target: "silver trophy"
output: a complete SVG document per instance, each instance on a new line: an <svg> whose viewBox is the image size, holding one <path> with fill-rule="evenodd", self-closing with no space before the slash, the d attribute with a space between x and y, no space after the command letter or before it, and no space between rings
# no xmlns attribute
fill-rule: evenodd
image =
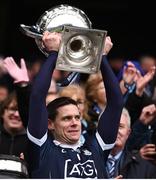
<svg viewBox="0 0 156 180"><path fill-rule="evenodd" d="M76 72L89 73L89 74L98 72L100 67L101 60L104 46L105 38L107 34L107 31L103 30L92 29L92 25L90 20L84 12L78 8L67 5L60 5L52 8L44 12L38 20L35 26L28 26L21 24L20 26L23 33L30 37L34 38L37 45L40 50L47 56L50 54L43 48L42 43L42 35L44 31L54 32L58 32L62 33L62 39L59 50L56 65L56 69L61 70Z"/></svg>

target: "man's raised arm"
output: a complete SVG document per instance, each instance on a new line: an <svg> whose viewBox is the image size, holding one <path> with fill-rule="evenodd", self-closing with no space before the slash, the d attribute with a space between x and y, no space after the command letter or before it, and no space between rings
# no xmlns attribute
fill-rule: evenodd
<svg viewBox="0 0 156 180"><path fill-rule="evenodd" d="M106 58L106 54L108 53L110 49L106 51L104 48L104 53L101 64L101 71L105 87L106 91L107 103L107 105L103 113L101 114L98 125L96 136L103 150L107 149L107 146L106 148L105 144L112 144L115 142L118 130L119 123L121 114L123 107L123 97L121 91L119 87L119 84ZM111 45L111 39L109 38L107 38L105 44L105 46L106 48ZM109 150L111 146L108 146L108 147Z"/></svg>
<svg viewBox="0 0 156 180"><path fill-rule="evenodd" d="M46 97L51 81L53 71L55 67L57 56L57 52L56 52L59 48L61 38L60 37L59 33L53 33L45 32L43 36L43 42L45 46L51 53L41 68L34 82L30 98L29 111L28 133L28 138L32 140L37 142L35 143L41 146L45 141L47 137L48 121L48 115L46 105Z"/></svg>

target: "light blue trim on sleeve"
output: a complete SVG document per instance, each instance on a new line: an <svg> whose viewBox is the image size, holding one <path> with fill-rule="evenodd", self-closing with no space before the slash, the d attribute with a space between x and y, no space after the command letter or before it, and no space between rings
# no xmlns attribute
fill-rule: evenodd
<svg viewBox="0 0 156 180"><path fill-rule="evenodd" d="M31 141L35 144L41 147L45 142L47 139L47 131L46 134L40 139L38 139L34 137L30 134L28 128L27 131L27 135L30 141Z"/></svg>
<svg viewBox="0 0 156 180"><path fill-rule="evenodd" d="M113 148L115 144L116 143L110 144L105 144L100 135L97 131L95 135L96 137L98 142L103 151L105 150L109 150Z"/></svg>

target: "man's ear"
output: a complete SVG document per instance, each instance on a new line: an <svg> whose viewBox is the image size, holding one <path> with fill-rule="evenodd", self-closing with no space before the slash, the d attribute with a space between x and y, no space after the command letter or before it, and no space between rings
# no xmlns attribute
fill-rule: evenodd
<svg viewBox="0 0 156 180"><path fill-rule="evenodd" d="M54 130L54 122L52 120L48 119L48 129L50 130Z"/></svg>
<svg viewBox="0 0 156 180"><path fill-rule="evenodd" d="M129 132L128 137L131 133L131 128L129 128L129 131L128 134Z"/></svg>

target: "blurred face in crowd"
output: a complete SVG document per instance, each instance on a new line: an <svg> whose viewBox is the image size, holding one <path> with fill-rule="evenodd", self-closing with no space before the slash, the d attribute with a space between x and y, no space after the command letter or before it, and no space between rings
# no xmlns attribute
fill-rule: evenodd
<svg viewBox="0 0 156 180"><path fill-rule="evenodd" d="M51 82L50 89L49 87L48 93L46 97L46 104L47 104L57 98L58 96L56 84L56 83L52 78Z"/></svg>
<svg viewBox="0 0 156 180"><path fill-rule="evenodd" d="M146 72L148 72L151 68L152 67L156 65L156 59L154 57L148 56L144 56L141 60L141 65L142 69Z"/></svg>
<svg viewBox="0 0 156 180"><path fill-rule="evenodd" d="M7 71L3 64L3 60L5 59L1 56L0 57L0 77L7 73Z"/></svg>
<svg viewBox="0 0 156 180"><path fill-rule="evenodd" d="M79 91L77 94L73 94L71 97L72 99L76 101L78 105L79 111L82 117L83 117L83 116L85 109L85 96L84 92Z"/></svg>
<svg viewBox="0 0 156 180"><path fill-rule="evenodd" d="M115 147L116 147L121 150L123 149L128 138L130 133L131 132L130 127L127 116L125 115L127 114L122 113L119 126L117 138L115 143Z"/></svg>
<svg viewBox="0 0 156 180"><path fill-rule="evenodd" d="M5 109L2 117L3 119L3 125L6 130L7 131L12 134L20 131L24 129L22 128L24 128L21 120L19 114L17 107L17 105L15 101L13 100Z"/></svg>
<svg viewBox="0 0 156 180"><path fill-rule="evenodd" d="M60 107L57 109L58 113L56 117L55 121L50 121L53 131L55 139L62 143L67 144L73 144L77 143L80 137L81 131L81 127L80 114L77 106L72 104L68 104L70 105L67 105Z"/></svg>
<svg viewBox="0 0 156 180"><path fill-rule="evenodd" d="M74 85L69 85L69 86L64 88L60 93L60 96L69 97L76 101L80 112L81 117L83 117L86 109L85 104L86 97L85 96L85 92L81 87Z"/></svg>
<svg viewBox="0 0 156 180"><path fill-rule="evenodd" d="M0 102L1 102L7 98L8 94L9 93L7 88L2 86L0 86Z"/></svg>
<svg viewBox="0 0 156 180"><path fill-rule="evenodd" d="M97 105L102 109L100 110L104 109L107 103L106 94L104 85L103 80L101 73L94 73L96 74L91 74L88 79L85 87L86 92L86 96L90 103L91 105L93 102L97 103Z"/></svg>
<svg viewBox="0 0 156 180"><path fill-rule="evenodd" d="M102 104L106 104L107 99L106 98L105 88L102 80L97 86L97 89L95 98L97 102Z"/></svg>
<svg viewBox="0 0 156 180"><path fill-rule="evenodd" d="M53 72L53 78L56 82L60 80L62 79L60 78L63 78L60 70L55 69Z"/></svg>

